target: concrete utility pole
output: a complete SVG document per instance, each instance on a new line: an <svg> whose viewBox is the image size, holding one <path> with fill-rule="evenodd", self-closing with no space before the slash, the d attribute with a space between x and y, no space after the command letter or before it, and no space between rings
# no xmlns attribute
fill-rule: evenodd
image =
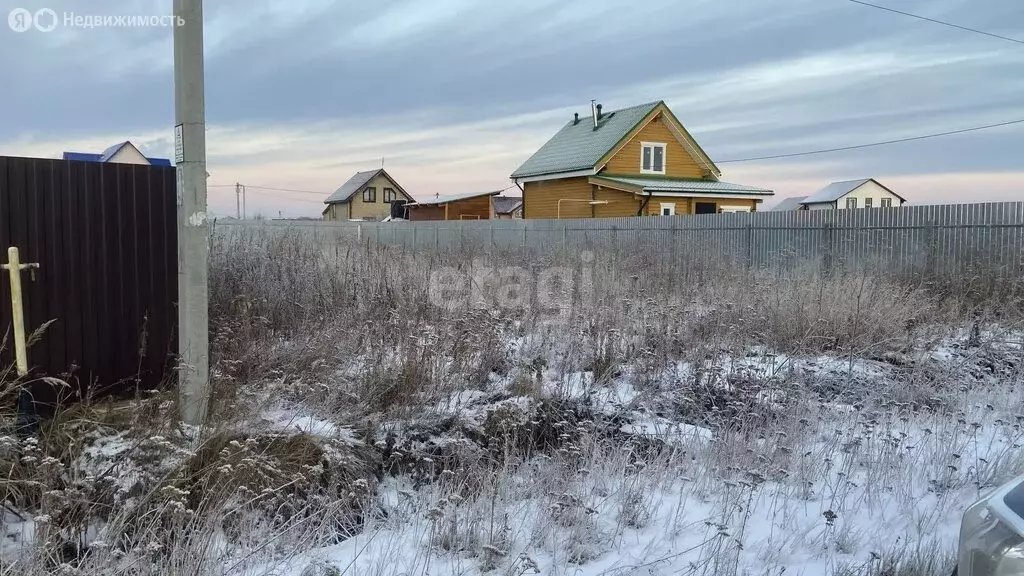
<svg viewBox="0 0 1024 576"><path fill-rule="evenodd" d="M206 421L210 394L209 371L208 300L208 243L205 126L203 16L203 0L174 0L174 73L176 126L175 130L177 178L178 254L179 302L179 388L181 417L186 424L201 425Z"/></svg>
<svg viewBox="0 0 1024 576"><path fill-rule="evenodd" d="M236 218L241 219L241 192L242 188L240 184L236 182Z"/></svg>

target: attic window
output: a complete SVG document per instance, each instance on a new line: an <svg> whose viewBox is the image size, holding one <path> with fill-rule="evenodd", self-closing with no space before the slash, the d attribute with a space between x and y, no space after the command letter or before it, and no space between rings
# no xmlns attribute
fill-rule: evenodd
<svg viewBox="0 0 1024 576"><path fill-rule="evenodd" d="M394 189L390 188L383 188L384 202L386 203L390 203L398 199L397 198Z"/></svg>
<svg viewBox="0 0 1024 576"><path fill-rule="evenodd" d="M666 143L655 143L643 142L641 152L641 173L648 173L665 174Z"/></svg>
<svg viewBox="0 0 1024 576"><path fill-rule="evenodd" d="M363 192L363 202L368 203L376 203L376 187L366 187Z"/></svg>

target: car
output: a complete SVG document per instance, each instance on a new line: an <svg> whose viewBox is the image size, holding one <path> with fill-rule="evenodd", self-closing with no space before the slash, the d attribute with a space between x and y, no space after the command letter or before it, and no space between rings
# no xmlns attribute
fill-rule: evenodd
<svg viewBox="0 0 1024 576"><path fill-rule="evenodd" d="M957 563L952 572L953 576L1024 576L1024 474L1003 485L969 506L963 514L960 529Z"/></svg>

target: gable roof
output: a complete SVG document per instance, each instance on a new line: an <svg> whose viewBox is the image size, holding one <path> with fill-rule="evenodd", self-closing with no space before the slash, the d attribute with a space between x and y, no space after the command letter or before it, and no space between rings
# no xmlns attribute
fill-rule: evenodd
<svg viewBox="0 0 1024 576"><path fill-rule="evenodd" d="M771 211L793 211L801 208L802 202L807 196L801 196L799 197L792 197L784 199L781 202L771 209Z"/></svg>
<svg viewBox="0 0 1024 576"><path fill-rule="evenodd" d="M610 152L621 146L632 132L646 120L653 117L656 111L664 111L671 121L668 125L683 145L699 162L705 164L716 176L720 172L707 155L693 139L663 101L657 101L603 113L596 129L590 116L581 116L578 122L570 121L517 169L510 175L513 179L594 169Z"/></svg>
<svg viewBox="0 0 1024 576"><path fill-rule="evenodd" d="M430 206L441 205L457 201L470 199L483 196L497 196L502 191L492 191L490 192L478 192L466 193L442 196L438 196L432 199L417 201L407 206L411 207L420 206Z"/></svg>
<svg viewBox="0 0 1024 576"><path fill-rule="evenodd" d="M841 198L868 182L873 182L898 198L902 201L906 201L905 199L883 185L873 178L868 178L846 181L834 182L812 195L804 199L800 204L809 204L833 202Z"/></svg>
<svg viewBox="0 0 1024 576"><path fill-rule="evenodd" d="M492 201L494 206L494 210L496 214L510 214L522 205L523 199L520 197L495 196Z"/></svg>
<svg viewBox="0 0 1024 576"><path fill-rule="evenodd" d="M129 141L125 141L113 145L107 148L101 153L97 154L91 153L63 152L62 157L63 160L94 162L109 162L120 150L126 146L131 146L135 149L154 166L171 166L171 160L163 158L146 157Z"/></svg>
<svg viewBox="0 0 1024 576"><path fill-rule="evenodd" d="M578 124L571 120L518 168L511 176L515 178L590 169L594 167L606 153L616 146L629 132L657 107L660 102L652 102L645 104L603 113L595 131L591 115L581 116Z"/></svg>
<svg viewBox="0 0 1024 576"><path fill-rule="evenodd" d="M325 204L340 203L348 202L354 195L360 191L371 181L379 175L385 176L395 187L399 191L407 198L411 200L411 197L383 168L369 171L358 172L343 184L328 197L324 202Z"/></svg>
<svg viewBox="0 0 1024 576"><path fill-rule="evenodd" d="M127 146L132 146L138 153L138 149L128 141L125 141L120 143L110 146L101 153L99 161L102 162L106 162Z"/></svg>

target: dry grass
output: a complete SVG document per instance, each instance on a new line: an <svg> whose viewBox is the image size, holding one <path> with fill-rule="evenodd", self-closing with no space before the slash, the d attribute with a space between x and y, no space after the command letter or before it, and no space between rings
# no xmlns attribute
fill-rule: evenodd
<svg viewBox="0 0 1024 576"><path fill-rule="evenodd" d="M431 516L428 549L412 552L429 567L436 550L455 555L472 553L480 566L527 574L534 559L516 552L564 538L560 561L584 566L614 546L625 530L643 530L661 513L658 490L679 490L673 479L689 474L698 494L721 496L721 523L742 531L744 498L764 498L754 485L719 495L713 483L760 466L758 456L779 459L779 452L758 441L778 431L788 434L790 455L813 447L821 458L842 459L837 449L816 446L800 419L840 393L767 379L735 384L728 395L714 378L729 358L757 346L779 352L828 353L848 359L910 353L914 344L949 333L947 327L998 317L1003 326L1019 325L1021 309L1006 301L976 300L884 279L867 271L826 278L811 270L749 271L677 262L663 269L649 256L605 254L591 262L571 253L447 251L426 255L312 237L307 230L283 230L270 234L234 228L214 235L210 292L216 427L201 434L177 428L174 393L67 407L43 427L38 443L5 436L2 486L10 506L40 519L37 545L15 564L0 565L0 573L227 574L348 538L383 519L376 482L391 473L417 469L430 492L428 509L409 512ZM556 401L572 389L545 389L544 379L565 383L581 371L593 374L589 389L614 381L626 371L655 409L715 428L721 440L698 461L661 440L624 442L616 426L585 405ZM525 306L505 306L509 294L493 284L477 293L490 304L431 302L431 273L444 266L469 273L512 265L536 276L555 267L573 271L571 290L533 293ZM960 403L950 376L914 365L904 370L905 386L892 390L855 389L865 407L882 410L899 403L940 414ZM455 420L430 421L435 406L464 394L493 394L493 383L508 381L510 394L535 398L529 409L496 409L476 432L461 429ZM259 416L283 403L300 406L351 431L352 438L322 438L304 431L258 428ZM740 546L718 538L711 526L695 574L736 574ZM844 567L858 574L931 574L909 548L885 552L896 572L873 565ZM791 459L786 495L833 476L819 464ZM666 381L665 371L681 362L697 368L685 381ZM432 436L463 433L462 444L433 445ZM1020 463L1006 460L987 474L998 479ZM785 394L786 410L759 401L766 395ZM855 545L856 536L831 534L828 545ZM413 430L405 439L391 439L396 421ZM690 529L680 516L673 529ZM848 488L833 498L854 498Z"/></svg>

